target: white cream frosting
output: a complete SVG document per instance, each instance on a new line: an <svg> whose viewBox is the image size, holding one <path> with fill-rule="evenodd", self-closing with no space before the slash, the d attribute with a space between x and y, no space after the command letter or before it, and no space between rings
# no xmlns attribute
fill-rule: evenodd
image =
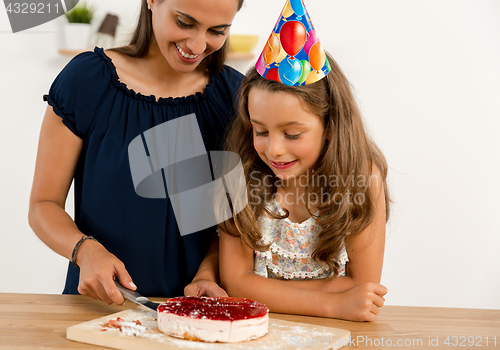
<svg viewBox="0 0 500 350"><path fill-rule="evenodd" d="M225 320L215 320L186 317L164 312L158 313L158 327L161 332L179 338L185 338L185 334L189 337L195 337L202 341L209 342L241 342L264 336L268 331L268 315L261 317L233 321Z"/></svg>

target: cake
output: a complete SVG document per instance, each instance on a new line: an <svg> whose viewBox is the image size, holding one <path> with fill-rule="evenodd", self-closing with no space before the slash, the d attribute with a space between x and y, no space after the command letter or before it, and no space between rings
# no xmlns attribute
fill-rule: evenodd
<svg viewBox="0 0 500 350"><path fill-rule="evenodd" d="M158 307L158 327L161 332L171 336L195 341L212 342L240 342L262 337L268 332L268 309L265 305L249 299L225 297L176 297L169 300Z"/></svg>

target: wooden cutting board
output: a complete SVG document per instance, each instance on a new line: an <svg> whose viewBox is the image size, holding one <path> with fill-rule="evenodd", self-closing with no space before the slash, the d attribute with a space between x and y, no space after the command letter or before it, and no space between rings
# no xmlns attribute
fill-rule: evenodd
<svg viewBox="0 0 500 350"><path fill-rule="evenodd" d="M246 350L256 349L260 350L310 348L317 350L338 349L349 344L350 332L346 330L312 325L269 318L269 333L262 338L240 343L205 343L189 341L168 336L158 330L155 311L140 306L135 308L83 323L67 328L67 339L100 346L123 350L159 350L182 349L219 350ZM142 337L128 337L116 328L106 328L102 326L109 321L118 317L127 320L138 320L148 329Z"/></svg>

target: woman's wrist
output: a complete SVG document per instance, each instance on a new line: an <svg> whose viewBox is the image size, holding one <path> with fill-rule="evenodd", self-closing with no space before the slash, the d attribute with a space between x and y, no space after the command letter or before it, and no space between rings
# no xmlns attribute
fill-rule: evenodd
<svg viewBox="0 0 500 350"><path fill-rule="evenodd" d="M80 268L76 261L76 256L78 252L81 245L87 240L93 240L97 242L97 241L94 237L90 236L83 235L81 239L77 242L73 249L71 257L71 261L74 266L78 269L80 269Z"/></svg>
<svg viewBox="0 0 500 350"><path fill-rule="evenodd" d="M74 256L71 260L76 267L79 268L83 265L88 258L87 257L95 251L99 247L104 247L94 238L86 238L80 245L77 250ZM89 237L89 236L85 236L81 238Z"/></svg>

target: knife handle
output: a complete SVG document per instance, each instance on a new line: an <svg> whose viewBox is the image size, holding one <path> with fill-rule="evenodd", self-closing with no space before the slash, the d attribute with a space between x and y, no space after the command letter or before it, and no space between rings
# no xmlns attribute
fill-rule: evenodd
<svg viewBox="0 0 500 350"><path fill-rule="evenodd" d="M122 286L119 282L115 281L114 281L117 287L125 299L135 303L140 304L137 299L140 298L145 298L138 293L132 290L126 288Z"/></svg>

